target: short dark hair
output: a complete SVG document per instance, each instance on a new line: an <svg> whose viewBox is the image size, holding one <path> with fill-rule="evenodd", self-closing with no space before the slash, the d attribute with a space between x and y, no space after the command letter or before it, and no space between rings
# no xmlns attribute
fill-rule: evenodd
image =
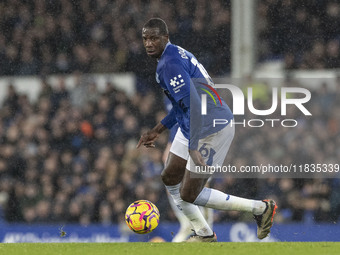
<svg viewBox="0 0 340 255"><path fill-rule="evenodd" d="M169 34L167 25L164 20L163 20L159 18L151 18L144 24L143 28L158 28L159 30L160 35L167 35Z"/></svg>

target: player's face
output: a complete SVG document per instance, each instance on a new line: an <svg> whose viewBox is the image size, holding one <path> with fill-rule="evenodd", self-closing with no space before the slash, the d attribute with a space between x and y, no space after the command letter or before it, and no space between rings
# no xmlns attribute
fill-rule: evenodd
<svg viewBox="0 0 340 255"><path fill-rule="evenodd" d="M143 42L147 55L154 58L159 58L162 54L164 50L169 38L168 35L160 35L159 29L157 28L143 28L142 34Z"/></svg>

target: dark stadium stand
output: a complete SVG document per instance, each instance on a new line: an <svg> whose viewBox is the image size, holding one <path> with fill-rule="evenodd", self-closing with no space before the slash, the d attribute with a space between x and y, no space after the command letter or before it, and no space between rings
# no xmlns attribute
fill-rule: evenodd
<svg viewBox="0 0 340 255"><path fill-rule="evenodd" d="M167 142L166 134L160 138L151 154L144 148L136 152L134 146L142 131L151 127L166 114L157 100L154 87L154 64L145 55L140 35L140 30L147 17L162 15L167 22L174 42L193 52L214 77L230 73L230 1L209 0L189 1L106 0L98 1L32 1L6 0L0 2L0 76L40 75L82 73L134 72L137 76L137 94L131 97L108 83L104 93L97 90L95 81L91 84L85 83L69 91L61 84L53 87L42 78L42 89L37 102L30 102L25 94L20 94L13 86L9 87L0 111L0 221L14 223L78 223L84 225L91 223L108 224L122 222L125 209L134 200L147 199L157 204L161 212L161 221L176 221L174 214L170 211L165 192L160 180L160 173L163 167L162 152ZM259 61L275 58L285 59L286 69L339 68L340 4L333 1L311 1L261 0L258 7ZM340 82L334 92L323 86L315 92L309 106L313 113L313 119L301 120L302 125L295 129L238 129L228 157L233 165L252 165L269 158L275 162L302 163L338 162L340 157ZM214 187L239 196L261 198L269 196L275 198L280 208L276 218L277 222L337 222L340 214L340 179L226 179L214 179ZM246 216L233 212L215 212L215 222L238 221ZM299 111L292 111L292 115L299 119ZM306 20L311 21L312 27L304 26Z"/></svg>

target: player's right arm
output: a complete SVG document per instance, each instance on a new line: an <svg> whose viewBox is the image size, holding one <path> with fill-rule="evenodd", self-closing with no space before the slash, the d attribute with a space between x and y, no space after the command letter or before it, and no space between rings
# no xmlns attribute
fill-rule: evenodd
<svg viewBox="0 0 340 255"><path fill-rule="evenodd" d="M138 148L142 145L143 145L148 148L152 148L155 147L154 143L158 137L163 131L167 129L167 127L160 122L152 129L141 135L141 137L136 147L137 148Z"/></svg>

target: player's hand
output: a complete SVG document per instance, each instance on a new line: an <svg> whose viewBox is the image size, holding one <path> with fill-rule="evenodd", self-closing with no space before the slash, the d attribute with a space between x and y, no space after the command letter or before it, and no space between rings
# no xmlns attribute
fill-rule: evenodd
<svg viewBox="0 0 340 255"><path fill-rule="evenodd" d="M194 162L196 166L207 166L200 152L196 150L189 150L190 157L191 157Z"/></svg>
<svg viewBox="0 0 340 255"><path fill-rule="evenodd" d="M137 148L138 148L142 145L143 145L148 148L153 148L155 147L154 142L158 137L159 134L156 132L151 130L143 134L142 135L136 147Z"/></svg>

